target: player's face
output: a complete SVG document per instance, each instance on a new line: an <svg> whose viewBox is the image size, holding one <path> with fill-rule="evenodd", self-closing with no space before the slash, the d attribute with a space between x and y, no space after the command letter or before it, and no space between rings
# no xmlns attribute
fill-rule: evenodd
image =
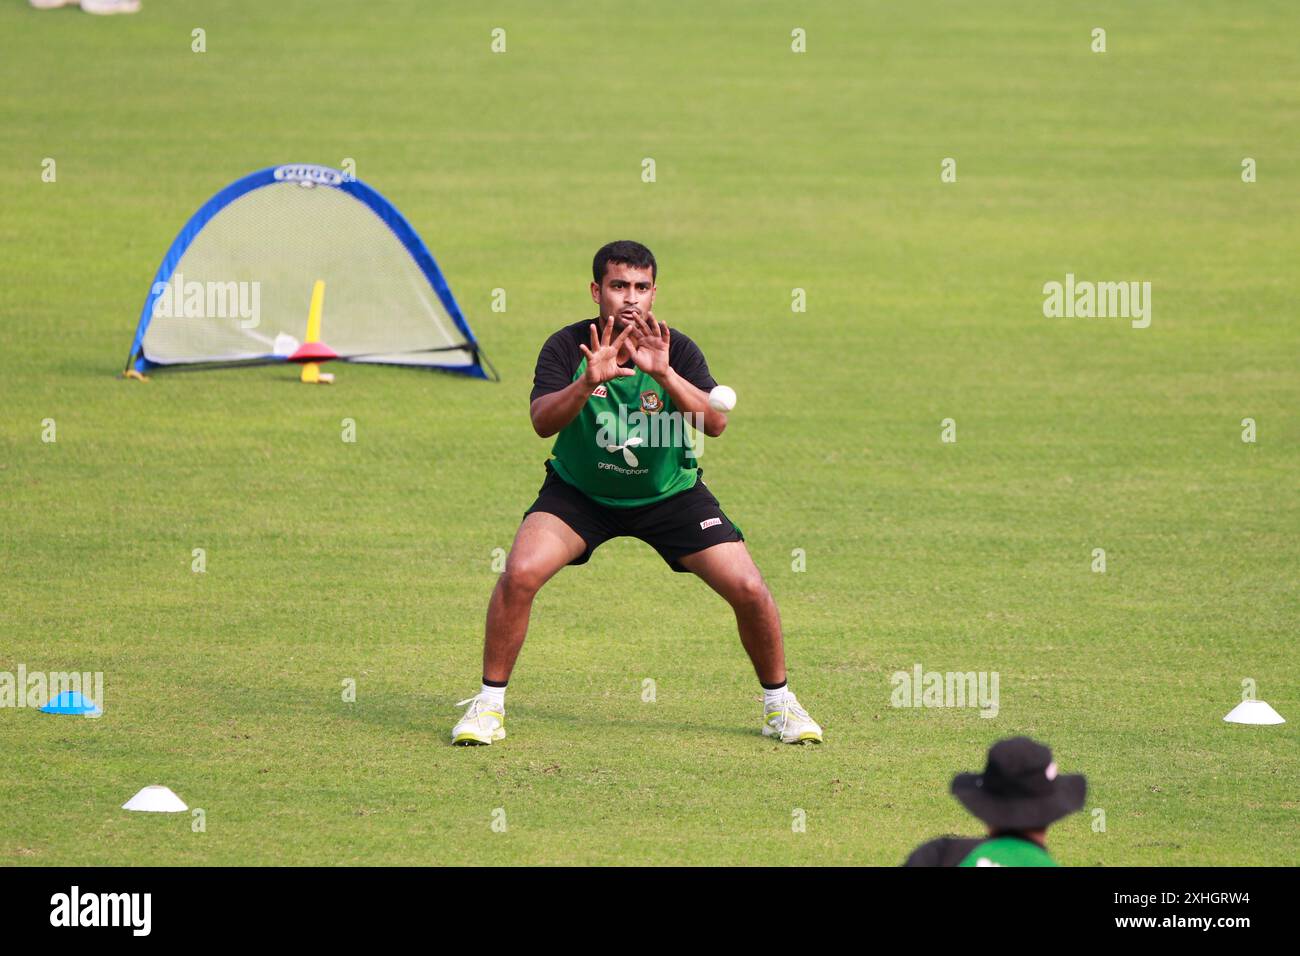
<svg viewBox="0 0 1300 956"><path fill-rule="evenodd" d="M656 288L650 267L640 268L618 263L607 263L603 281L599 286L593 282L591 288L592 299L600 305L600 317L615 316L616 329L621 331L624 326L638 316L644 318L653 306Z"/></svg>

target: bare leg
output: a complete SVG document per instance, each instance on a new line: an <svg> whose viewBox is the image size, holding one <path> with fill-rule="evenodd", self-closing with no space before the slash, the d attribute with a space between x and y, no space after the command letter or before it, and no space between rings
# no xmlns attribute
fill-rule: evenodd
<svg viewBox="0 0 1300 956"><path fill-rule="evenodd" d="M483 675L486 680L504 683L508 680L525 638L533 600L540 588L563 567L586 549L583 539L558 517L544 512L534 512L525 518L516 535L504 571L499 578L490 600L487 616L483 661Z"/></svg>
<svg viewBox="0 0 1300 956"><path fill-rule="evenodd" d="M726 542L681 558L680 563L703 580L728 601L735 613L741 641L761 682L765 684L778 684L787 680L780 617L776 604L743 542Z"/></svg>

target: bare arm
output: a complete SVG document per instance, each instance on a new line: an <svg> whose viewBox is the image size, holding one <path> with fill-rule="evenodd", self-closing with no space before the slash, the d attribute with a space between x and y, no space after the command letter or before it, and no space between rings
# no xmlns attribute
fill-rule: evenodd
<svg viewBox="0 0 1300 956"><path fill-rule="evenodd" d="M670 367L667 372L653 377L667 392L676 407L684 412L703 415L703 430L707 437L718 437L726 427L728 421L727 414L713 409L708 405L708 394L679 375Z"/></svg>
<svg viewBox="0 0 1300 956"><path fill-rule="evenodd" d="M534 429L540 437L547 438L557 433L575 419L596 387L616 377L624 377L636 374L634 369L625 369L618 364L617 357L619 350L634 328L630 325L616 338L612 337L614 317L610 315L605 324L603 334L598 336L595 322L590 326L591 346L579 345L586 358L587 366L584 375L563 389L540 396L530 404L530 416Z"/></svg>
<svg viewBox="0 0 1300 956"><path fill-rule="evenodd" d="M708 403L708 394L688 381L671 368L669 361L671 333L666 324L658 322L651 311L646 318L636 319L637 335L633 340L637 349L634 358L638 366L648 373L668 394L677 408L688 414L703 416L703 431L707 437L718 437L727 426L727 415L710 407Z"/></svg>
<svg viewBox="0 0 1300 956"><path fill-rule="evenodd" d="M581 377L562 390L540 396L530 404L530 415L534 429L540 437L546 438L556 434L576 418L594 389L596 385L587 385Z"/></svg>

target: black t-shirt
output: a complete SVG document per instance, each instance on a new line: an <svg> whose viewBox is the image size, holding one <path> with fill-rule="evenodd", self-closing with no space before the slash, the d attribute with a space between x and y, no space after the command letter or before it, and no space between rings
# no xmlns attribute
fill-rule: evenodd
<svg viewBox="0 0 1300 956"><path fill-rule="evenodd" d="M598 334L604 329L600 319L590 319L571 324L552 334L543 345L538 357L530 403L542 396L568 387L573 381L578 368L585 357L578 345L586 345L590 350L590 325L596 323ZM669 362L672 369L683 378L707 393L718 385L710 373L704 355L693 341L678 329L670 329ZM622 365L627 368L634 367L634 362L630 359ZM616 338L620 331L616 325L612 338Z"/></svg>

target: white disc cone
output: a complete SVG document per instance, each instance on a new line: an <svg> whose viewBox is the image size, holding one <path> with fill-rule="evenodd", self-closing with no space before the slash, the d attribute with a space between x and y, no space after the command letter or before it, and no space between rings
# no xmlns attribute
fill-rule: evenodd
<svg viewBox="0 0 1300 956"><path fill-rule="evenodd" d="M1268 725L1282 724L1286 721L1266 702L1258 700L1245 700L1232 709L1223 719L1224 721L1245 724Z"/></svg>
<svg viewBox="0 0 1300 956"><path fill-rule="evenodd" d="M301 344L297 339L286 333L280 332L275 338L273 344L273 354L278 357L286 357L293 354L300 348Z"/></svg>
<svg viewBox="0 0 1300 956"><path fill-rule="evenodd" d="M175 793L165 786L151 785L144 788L123 805L122 809L133 811L154 812L184 812L189 808Z"/></svg>

